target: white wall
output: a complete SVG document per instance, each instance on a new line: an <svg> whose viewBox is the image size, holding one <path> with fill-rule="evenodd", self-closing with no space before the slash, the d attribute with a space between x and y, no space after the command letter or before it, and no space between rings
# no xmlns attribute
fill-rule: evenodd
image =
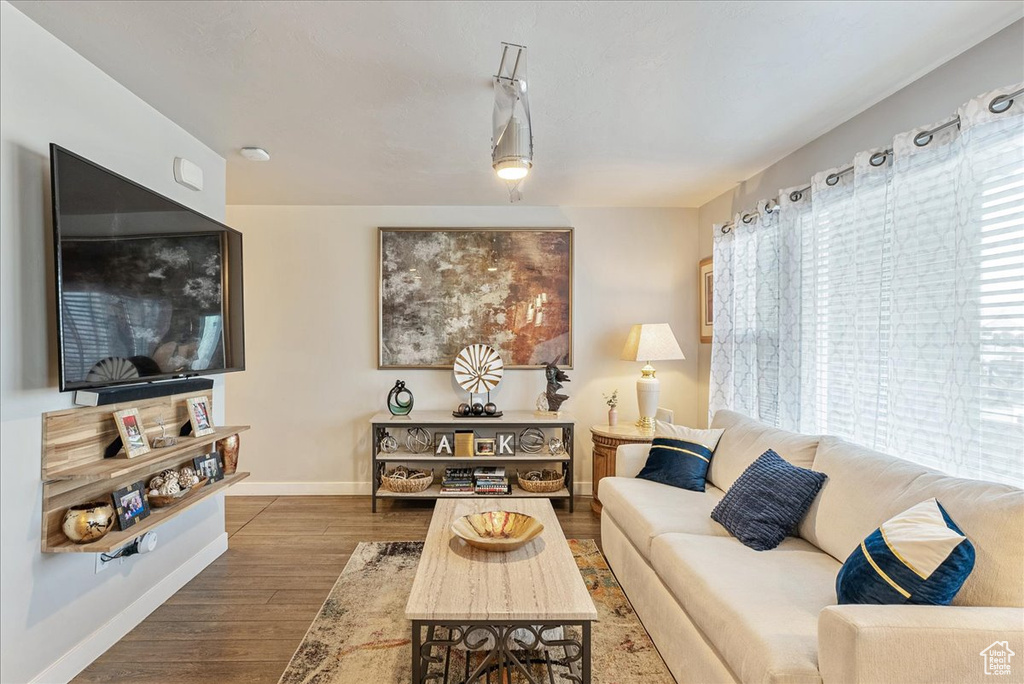
<svg viewBox="0 0 1024 684"><path fill-rule="evenodd" d="M386 396L396 379L404 379L415 394L415 409L452 409L461 400L448 370L382 371L376 369L377 230L379 226L467 227L574 227L575 272L574 285L574 366L566 389L571 398L562 407L577 418L577 483L591 481L589 426L608 419L600 393L620 389L620 420L636 420L635 382L641 365L618 360L630 326L639 322L669 322L688 360L656 364L662 384L662 405L676 408L678 421L693 421L697 414L696 210L527 207L348 207L228 206L228 223L244 233L247 355L248 372L231 378L227 388L228 422L254 425L242 438L241 467L252 472L252 479L233 488L233 493L301 492L362 493L369 492L369 416L385 407ZM542 370L510 370L493 399L504 409L531 409L545 384Z"/></svg>
<svg viewBox="0 0 1024 684"><path fill-rule="evenodd" d="M41 554L41 508L40 451L41 413L71 407L71 395L57 392L49 205L48 144L53 141L217 219L224 219L225 161L5 2L0 5L0 102L0 452L0 632L0 682L21 683L43 674L45 682L68 679L128 629L225 545L222 497L215 497L160 528L160 546L154 554L136 558L96 576L93 554ZM173 183L172 160L182 155L198 163L205 172L206 189L199 194ZM214 402L222 404L224 384L219 380Z"/></svg>
<svg viewBox="0 0 1024 684"><path fill-rule="evenodd" d="M727 222L735 213L753 210L759 200L775 196L779 189L807 184L814 173L851 162L856 152L887 145L897 133L950 118L960 104L979 94L1024 80L1024 20L1016 22L805 146L702 206L699 211L700 254L702 258L713 254L713 224ZM701 415L707 415L711 344L700 344L699 366Z"/></svg>

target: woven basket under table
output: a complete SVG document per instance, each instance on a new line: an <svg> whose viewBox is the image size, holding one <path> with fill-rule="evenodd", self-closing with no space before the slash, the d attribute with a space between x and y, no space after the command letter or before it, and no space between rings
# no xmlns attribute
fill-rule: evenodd
<svg viewBox="0 0 1024 684"><path fill-rule="evenodd" d="M565 477L564 472L559 478L548 480L527 480L523 478L521 473L517 472L518 486L524 490L531 493L553 493L561 490L564 486Z"/></svg>
<svg viewBox="0 0 1024 684"><path fill-rule="evenodd" d="M387 472L382 474L382 484L384 488L390 491L398 493L417 493L422 492L429 488L433 483L434 477L434 471L430 470L427 477L417 478L396 478L390 477Z"/></svg>

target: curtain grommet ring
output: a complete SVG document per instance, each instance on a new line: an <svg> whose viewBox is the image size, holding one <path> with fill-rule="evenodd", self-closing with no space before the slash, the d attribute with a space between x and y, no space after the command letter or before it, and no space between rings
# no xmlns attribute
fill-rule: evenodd
<svg viewBox="0 0 1024 684"><path fill-rule="evenodd" d="M750 224L756 216L756 214L744 214L741 219L744 224Z"/></svg>
<svg viewBox="0 0 1024 684"><path fill-rule="evenodd" d="M886 161L889 154L888 150L883 152L878 152L872 155L869 160L870 165L876 167L883 165Z"/></svg>
<svg viewBox="0 0 1024 684"><path fill-rule="evenodd" d="M988 108L991 113L998 114L1005 113L1014 103L1014 98L1024 95L1024 89L1020 89L1016 91L995 97L989 104Z"/></svg>
<svg viewBox="0 0 1024 684"><path fill-rule="evenodd" d="M722 234L727 234L732 231L732 226L730 225L724 225L726 226L722 226L721 230Z"/></svg>
<svg viewBox="0 0 1024 684"><path fill-rule="evenodd" d="M799 191L794 191L790 193L789 197L790 201L795 202L800 201L803 197L803 192L798 190Z"/></svg>
<svg viewBox="0 0 1024 684"><path fill-rule="evenodd" d="M915 136L913 141L915 145L919 147L923 147L929 144L933 139L933 135L930 131L922 132Z"/></svg>
<svg viewBox="0 0 1024 684"><path fill-rule="evenodd" d="M832 173L826 177L825 183L829 186L835 186L839 182L840 176L836 173Z"/></svg>

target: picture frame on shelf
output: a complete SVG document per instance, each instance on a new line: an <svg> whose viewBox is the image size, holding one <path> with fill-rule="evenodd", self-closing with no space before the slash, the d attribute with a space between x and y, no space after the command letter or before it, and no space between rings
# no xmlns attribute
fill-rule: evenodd
<svg viewBox="0 0 1024 684"><path fill-rule="evenodd" d="M498 431L495 434L496 450L497 456L515 456L516 450L516 433L513 431Z"/></svg>
<svg viewBox="0 0 1024 684"><path fill-rule="evenodd" d="M455 436L454 432L435 432L433 436L434 446L434 452L436 456L446 456L450 457L454 456L454 452Z"/></svg>
<svg viewBox="0 0 1024 684"><path fill-rule="evenodd" d="M209 478L210 483L221 481L224 477L223 465L218 452L214 451L204 455L195 457L193 463L196 472L200 478Z"/></svg>
<svg viewBox="0 0 1024 684"><path fill-rule="evenodd" d="M118 453L118 457L131 459L149 452L151 448L142 424L138 408L130 408L113 413L113 417L123 444L123 450Z"/></svg>
<svg viewBox="0 0 1024 684"><path fill-rule="evenodd" d="M215 428L213 424L211 405L209 398L205 396L190 397L186 400L193 436L198 437L209 435L215 433Z"/></svg>
<svg viewBox="0 0 1024 684"><path fill-rule="evenodd" d="M711 256L700 261L698 278L699 288L699 330L701 343L711 343L713 334L713 260Z"/></svg>
<svg viewBox="0 0 1024 684"><path fill-rule="evenodd" d="M141 520L149 516L151 511L149 503L146 496L145 485L144 481L138 481L115 491L111 494L118 521L119 529L123 531L131 528Z"/></svg>
<svg viewBox="0 0 1024 684"><path fill-rule="evenodd" d="M475 456L496 456L496 440L492 438L480 438L475 440L474 446Z"/></svg>

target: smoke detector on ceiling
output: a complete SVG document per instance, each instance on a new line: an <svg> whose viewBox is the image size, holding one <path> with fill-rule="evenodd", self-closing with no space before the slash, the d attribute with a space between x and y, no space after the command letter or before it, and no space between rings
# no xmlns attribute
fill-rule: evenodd
<svg viewBox="0 0 1024 684"><path fill-rule="evenodd" d="M265 149L258 147L243 147L240 151L242 156L249 161L270 161L270 154Z"/></svg>

